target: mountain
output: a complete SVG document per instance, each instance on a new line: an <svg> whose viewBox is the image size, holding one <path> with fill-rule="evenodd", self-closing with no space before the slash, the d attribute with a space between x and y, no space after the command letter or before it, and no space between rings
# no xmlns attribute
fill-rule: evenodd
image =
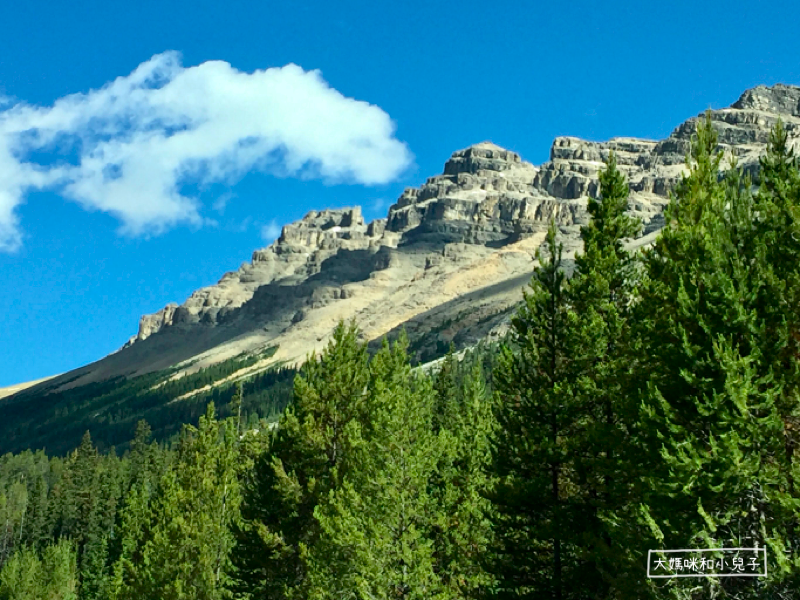
<svg viewBox="0 0 800 600"><path fill-rule="evenodd" d="M536 264L535 256L551 217L559 224L567 258L580 248L579 228L587 221L586 201L598 191L598 173L610 151L614 151L631 187L629 210L645 223L640 239L629 241L632 246L646 245L658 234L671 187L680 179L698 115L681 124L662 141L626 138L597 142L559 136L552 144L549 162L536 166L487 141L453 153L442 171L417 188L407 188L389 209L386 217L365 223L359 207L312 211L299 221L285 226L276 242L253 253L251 261L226 274L214 285L198 290L182 304L171 304L140 320L138 331L120 350L92 364L32 386L0 402L0 414L22 414L24 407L44 398L91 396L87 391L108 382L146 378L151 388L219 366L224 376L198 387L200 391L279 365L297 365L310 352L321 350L338 320L356 319L366 340L372 341L406 328L416 360L423 362L440 356L453 341L459 348L502 333ZM747 90L731 107L710 112L723 150L754 174L773 125L780 116L795 144L800 144L800 87L778 85ZM107 406L98 404L96 418L87 416L81 423L101 422ZM183 399L197 394L195 389L181 395Z"/></svg>

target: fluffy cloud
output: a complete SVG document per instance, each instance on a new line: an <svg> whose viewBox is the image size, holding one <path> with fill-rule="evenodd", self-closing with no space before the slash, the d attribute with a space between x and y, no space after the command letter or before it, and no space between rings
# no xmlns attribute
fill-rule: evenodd
<svg viewBox="0 0 800 600"><path fill-rule="evenodd" d="M118 217L126 234L157 233L179 223L203 223L198 199L180 194L182 183L233 183L250 170L262 170L278 175L370 185L393 181L412 160L406 145L394 138L394 123L380 107L348 98L329 86L318 71L307 72L294 64L245 74L218 60L184 69L177 53L169 52L154 56L127 76L117 78L99 90L63 97L49 107L37 107L0 98L0 250L14 250L22 239L15 210L28 190L49 188L91 210L105 211Z"/></svg>

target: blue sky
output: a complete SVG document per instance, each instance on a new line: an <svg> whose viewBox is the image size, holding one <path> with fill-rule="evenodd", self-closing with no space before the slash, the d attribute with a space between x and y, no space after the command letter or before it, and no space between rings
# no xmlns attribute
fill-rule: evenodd
<svg viewBox="0 0 800 600"><path fill-rule="evenodd" d="M706 109L728 106L747 88L760 84L800 84L800 36L795 35L800 9L795 2L566 2L267 2L48 2L32 0L2 5L0 19L0 387L59 373L98 359L122 345L137 330L138 318L217 280L269 243L280 227L314 209L361 204L367 219L380 217L403 190L439 173L451 152L488 139L537 164L547 160L553 137L564 134L599 140L622 135L661 139L682 121Z"/></svg>

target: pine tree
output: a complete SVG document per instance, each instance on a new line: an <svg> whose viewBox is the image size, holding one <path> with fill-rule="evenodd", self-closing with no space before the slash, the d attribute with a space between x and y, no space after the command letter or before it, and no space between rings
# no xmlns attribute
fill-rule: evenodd
<svg viewBox="0 0 800 600"><path fill-rule="evenodd" d="M16 457L5 455L9 460L0 466L0 487L5 487L6 493L18 516L19 523L14 525L14 538L15 546L24 545L33 545L42 551L52 538L50 530L49 481L51 477L49 460L42 450L35 453L27 451ZM21 464L15 464L19 460Z"/></svg>
<svg viewBox="0 0 800 600"><path fill-rule="evenodd" d="M65 464L62 478L54 490L53 506L54 532L60 538L68 538L75 542L79 577L81 581L80 590L80 600L93 600L104 597L107 580L107 534L113 525L115 505L119 492L116 488L116 467L109 469L106 463L114 460L101 457L88 431L83 436L80 446L71 453Z"/></svg>
<svg viewBox="0 0 800 600"><path fill-rule="evenodd" d="M679 184L667 213L668 225L645 260L647 275L637 316L646 366L641 366L642 426L638 435L643 444L641 459L650 471L650 526L655 540L663 547L719 547L781 545L771 524L767 521L766 504L784 485L773 457L780 455L781 420L777 409L780 391L765 343L765 316L757 301L765 273L771 270L762 244L756 244L755 211L749 182L733 164L723 180L718 175L723 153L719 152L709 114L700 122L687 165L689 172ZM743 599L763 584L730 579L721 583L711 578L701 583L706 595L716 587ZM673 581L675 592L689 594L686 584ZM761 515L753 522L751 514Z"/></svg>
<svg viewBox="0 0 800 600"><path fill-rule="evenodd" d="M151 502L155 495L159 480L162 475L158 445L151 441L152 432L146 421L140 421L137 425L129 458L129 479L123 505L118 513L114 539L109 551L112 566L109 585L109 598L124 598L136 575L137 565L141 562L145 536L149 533L151 509Z"/></svg>
<svg viewBox="0 0 800 600"><path fill-rule="evenodd" d="M28 545L38 550L43 550L52 537L49 528L48 484L45 471L48 467L47 460L38 461L33 476L33 481L29 484L31 488L30 508L28 518L29 524L25 538Z"/></svg>
<svg viewBox="0 0 800 600"><path fill-rule="evenodd" d="M353 426L364 422L366 392L370 377L366 345L358 341L358 330L353 321L348 326L340 321L322 356L310 356L295 379L293 403L281 419L269 449L255 459L252 473L245 478L245 491L242 509L243 523L236 533L237 545L234 558L237 574L234 588L238 593L270 598L283 598L304 584L306 567L300 553L301 546L312 547L319 534L319 526L313 514L318 503L340 485L343 477L354 468L360 468L352 456L351 435Z"/></svg>
<svg viewBox="0 0 800 600"><path fill-rule="evenodd" d="M132 598L131 591L135 589L135 581L138 574L137 570L142 559L144 536L148 533L147 529L150 525L150 494L144 485L135 485L130 488L126 496L125 503L120 515L120 521L117 528L118 534L118 555L114 561L109 584L109 597L115 600L119 599Z"/></svg>
<svg viewBox="0 0 800 600"><path fill-rule="evenodd" d="M45 547L41 553L31 548L24 548L13 555L0 572L0 600L77 600L78 578L77 574L76 555L72 544L65 539L56 544Z"/></svg>
<svg viewBox="0 0 800 600"><path fill-rule="evenodd" d="M443 393L454 396L458 410L436 431L440 458L433 477L433 492L436 515L433 531L435 568L444 585L458 598L479 598L483 590L493 586L494 579L488 569L486 558L492 544L491 505L485 496L493 484L488 472L491 461L490 441L496 426L492 410L491 395L487 393L481 363L474 362L469 376L456 388L453 364L449 373L444 371L448 364L446 360L434 381L439 384L446 377L454 381L451 387L435 392L439 399Z"/></svg>
<svg viewBox="0 0 800 600"><path fill-rule="evenodd" d="M492 440L492 472L498 481L489 496L496 511L494 525L497 539L493 569L499 580L496 595L501 598L546 596L560 600L590 593L600 585L595 574L587 570L577 554L587 515L582 501L572 505L576 492L576 461L570 447L570 439L582 421L571 387L574 377L572 358L576 348L571 347L570 322L561 245L556 242L556 224L551 223L545 243L547 259L540 250L538 267L524 296L525 302L512 322L511 345L503 348L495 377L498 429Z"/></svg>
<svg viewBox="0 0 800 600"><path fill-rule="evenodd" d="M154 503L140 562L135 565L130 584L121 591L119 598L158 598L162 600L218 600L225 597L230 569L230 554L233 544L232 524L237 520L240 498L236 470L238 439L235 420L229 419L221 423L216 420L213 404L209 405L197 428L188 425L184 427L175 462L161 479L158 497Z"/></svg>
<svg viewBox="0 0 800 600"><path fill-rule="evenodd" d="M749 260L757 267L758 282L755 304L757 312L765 324L760 353L769 363L769 369L775 379L775 386L779 390L776 405L782 424L782 450L777 466L783 494L772 494L772 521L780 530L774 537L783 541L783 552L778 551L779 564L785 578L781 585L788 590L800 587L800 492L796 483L800 477L798 454L800 444L800 164L789 143L787 132L779 118L771 134L766 155L760 159L759 177L761 184L754 200L751 222L755 224L751 238L745 248Z"/></svg>
<svg viewBox="0 0 800 600"><path fill-rule="evenodd" d="M455 355L455 346L451 343L450 347L434 377L434 386L435 396L433 414L433 425L435 433L453 423L459 409L458 392L458 361Z"/></svg>
<svg viewBox="0 0 800 600"><path fill-rule="evenodd" d="M331 491L314 513L322 529L321 537L304 551L310 568L308 580L302 597L317 600L347 597L366 598L441 599L454 597L437 575L431 533L437 509L428 487L437 463L437 440L432 431L433 391L429 379L412 375L406 352L407 340L404 332L391 349L386 342L372 361L369 400L370 427L353 427L353 439L360 439L355 449L360 458L359 469L350 471L339 488Z"/></svg>
<svg viewBox="0 0 800 600"><path fill-rule="evenodd" d="M571 388L578 426L570 437L569 452L575 461L577 480L572 506L584 508L584 559L588 561L587 572L592 571L606 583L594 589L595 598L610 594L613 588L624 595L641 597L641 557L628 555L639 532L631 527L631 512L635 507L635 482L642 476L634 449L629 443L636 425L636 408L627 402L626 382L628 378L632 340L630 333L631 308L639 275L634 257L624 248L624 239L634 237L641 228L640 222L626 214L629 186L617 166L616 156L612 150L599 177L599 199L590 198L588 204L591 221L582 227L583 252L575 256L576 268L567 291L569 310L568 323L573 379Z"/></svg>

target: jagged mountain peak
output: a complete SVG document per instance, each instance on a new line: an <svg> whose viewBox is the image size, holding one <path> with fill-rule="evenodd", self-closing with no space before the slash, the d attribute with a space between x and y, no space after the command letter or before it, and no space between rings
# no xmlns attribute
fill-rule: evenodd
<svg viewBox="0 0 800 600"><path fill-rule="evenodd" d="M792 116L800 118L800 87L778 83L772 86L759 85L744 92L731 108L747 110L754 110Z"/></svg>
<svg viewBox="0 0 800 600"><path fill-rule="evenodd" d="M502 171L510 169L522 162L520 156L516 153L505 149L489 141L484 141L453 153L450 158L445 164L444 175L456 175L460 173L469 173L476 174L482 171Z"/></svg>
<svg viewBox="0 0 800 600"><path fill-rule="evenodd" d="M285 225L282 229L281 236L277 239L277 244L285 244L298 243L304 245L318 245L319 241L327 236L334 237L343 231L364 232L366 227L360 206L332 209L316 210L311 211L298 221L294 223Z"/></svg>
<svg viewBox="0 0 800 600"><path fill-rule="evenodd" d="M254 252L252 262L224 276L217 285L198 291L181 306L169 305L154 315L143 317L140 330L130 343L138 342L167 327L178 325L192 327L194 323L216 326L253 299L260 286L293 286L313 278L333 277L334 256L365 252L381 256L370 268L378 269L387 262L390 250L425 243L430 245L460 243L497 247L513 244L542 232L551 218L555 218L563 230L568 251L579 247L577 231L586 220L585 199L597 192L597 174L611 151L615 152L621 169L626 172L631 188L631 213L643 219L645 236L663 225L661 213L668 200L668 191L680 177L697 117L692 117L675 129L668 139L659 141L620 136L605 142L591 142L572 136L557 136L551 148L550 161L538 167L521 159L520 155L487 140L452 153L441 174L429 178L421 187L407 188L390 208L386 218L365 223L359 206L312 211L297 222L285 225L278 240L269 247ZM746 91L730 108L711 112L723 148L737 150L741 164L754 166L777 116L784 116L789 132L800 132L800 121L794 122L800 87L779 85L770 87L760 86ZM767 111L764 115L752 116L753 110Z"/></svg>

